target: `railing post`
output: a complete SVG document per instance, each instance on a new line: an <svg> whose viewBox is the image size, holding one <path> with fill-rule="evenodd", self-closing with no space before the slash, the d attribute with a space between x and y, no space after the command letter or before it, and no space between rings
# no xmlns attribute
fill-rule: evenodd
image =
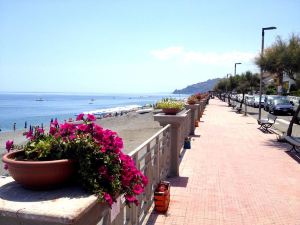
<svg viewBox="0 0 300 225"><path fill-rule="evenodd" d="M150 142L147 145L147 151L145 159L145 169L144 173L148 178L150 184L156 183L154 182L153 181L153 165L151 153ZM153 188L152 185L147 185L146 189L145 187L145 191L144 195L146 195L145 202L146 206L147 205L145 213L147 213L147 212L151 206L151 202L147 200L151 199L151 195L153 191L152 188ZM156 142L155 144L157 144ZM157 146L156 147L157 149Z"/></svg>
<svg viewBox="0 0 300 225"><path fill-rule="evenodd" d="M159 122L161 126L166 126L164 125L170 124L171 126L171 159L170 172L169 176L179 176L179 167L180 159L179 161L180 151L183 145L184 139L182 133L184 133L184 128L185 124L184 123L188 115L184 112L182 112L176 115L166 115L162 113L161 113L154 115L154 120Z"/></svg>
<svg viewBox="0 0 300 225"><path fill-rule="evenodd" d="M154 160L155 176L155 183L158 183L160 180L161 171L160 170L160 143L159 136L157 136L155 140L157 147L156 149L155 147L154 154Z"/></svg>
<svg viewBox="0 0 300 225"><path fill-rule="evenodd" d="M131 219L132 224L138 224L139 216L138 211L138 207L136 205L132 204L130 209L131 213L130 217ZM133 160L135 161L135 166L136 164L137 169L140 169L139 156L138 152L137 154L133 156Z"/></svg>

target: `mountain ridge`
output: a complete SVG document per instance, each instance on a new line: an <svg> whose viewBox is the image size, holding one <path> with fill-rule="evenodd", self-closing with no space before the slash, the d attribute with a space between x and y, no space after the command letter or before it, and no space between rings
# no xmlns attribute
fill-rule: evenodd
<svg viewBox="0 0 300 225"><path fill-rule="evenodd" d="M208 79L207 81L201 82L195 84L189 85L186 87L182 89L177 89L173 91L173 94L193 94L201 92L207 92L211 90L213 90L214 87L220 79L221 78L216 78L214 79Z"/></svg>

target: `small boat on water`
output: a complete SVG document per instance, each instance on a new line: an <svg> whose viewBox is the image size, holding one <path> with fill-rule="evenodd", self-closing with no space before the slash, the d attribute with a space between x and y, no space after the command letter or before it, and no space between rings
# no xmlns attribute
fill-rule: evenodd
<svg viewBox="0 0 300 225"><path fill-rule="evenodd" d="M44 101L44 99L40 98L39 98L34 101Z"/></svg>

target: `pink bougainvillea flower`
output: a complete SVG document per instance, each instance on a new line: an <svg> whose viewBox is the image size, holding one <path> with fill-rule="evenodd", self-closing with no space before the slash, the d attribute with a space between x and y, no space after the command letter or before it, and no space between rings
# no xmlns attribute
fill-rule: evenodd
<svg viewBox="0 0 300 225"><path fill-rule="evenodd" d="M130 203L134 203L137 207L138 205L138 201L135 196L127 195L125 195L126 202L127 201Z"/></svg>
<svg viewBox="0 0 300 225"><path fill-rule="evenodd" d="M87 120L90 121L95 121L96 119L96 117L92 114L88 114L87 116Z"/></svg>
<svg viewBox="0 0 300 225"><path fill-rule="evenodd" d="M67 136L73 134L74 134L74 133L76 129L74 125L73 124L65 123L63 124L61 124L59 130L60 135L63 136Z"/></svg>
<svg viewBox="0 0 300 225"><path fill-rule="evenodd" d="M69 136L69 140L73 141L76 137L76 135L72 134Z"/></svg>
<svg viewBox="0 0 300 225"><path fill-rule="evenodd" d="M8 140L6 143L6 149L8 153L13 147L13 140Z"/></svg>
<svg viewBox="0 0 300 225"><path fill-rule="evenodd" d="M79 114L76 118L76 121L79 121L84 119L84 114L83 113Z"/></svg>
<svg viewBox="0 0 300 225"><path fill-rule="evenodd" d="M86 132L88 132L90 128L87 124L79 124L77 127L79 131Z"/></svg>
<svg viewBox="0 0 300 225"><path fill-rule="evenodd" d="M113 204L113 200L111 196L107 193L104 193L103 197L106 202L111 206Z"/></svg>
<svg viewBox="0 0 300 225"><path fill-rule="evenodd" d="M52 136L53 135L57 132L57 128L51 126L49 132Z"/></svg>
<svg viewBox="0 0 300 225"><path fill-rule="evenodd" d="M56 127L58 127L58 120L56 118L51 124Z"/></svg>
<svg viewBox="0 0 300 225"><path fill-rule="evenodd" d="M26 138L31 140L32 138L33 140L33 132L32 131L28 131L26 135Z"/></svg>
<svg viewBox="0 0 300 225"><path fill-rule="evenodd" d="M122 138L116 137L115 138L115 144L118 148L122 149L123 147L123 142Z"/></svg>
<svg viewBox="0 0 300 225"><path fill-rule="evenodd" d="M98 171L100 175L107 176L108 172L106 167L104 166L100 166L102 167L99 167Z"/></svg>
<svg viewBox="0 0 300 225"><path fill-rule="evenodd" d="M129 202L133 202L137 200L135 196L129 195L125 195L125 199Z"/></svg>
<svg viewBox="0 0 300 225"><path fill-rule="evenodd" d="M56 138L54 139L59 139L57 138L61 137L60 133L55 133L54 137Z"/></svg>
<svg viewBox="0 0 300 225"><path fill-rule="evenodd" d="M42 128L38 128L37 131L38 133L43 134L44 134L44 129Z"/></svg>
<svg viewBox="0 0 300 225"><path fill-rule="evenodd" d="M146 176L142 175L142 182L144 185L145 187L148 183L148 178Z"/></svg>
<svg viewBox="0 0 300 225"><path fill-rule="evenodd" d="M144 189L140 184L136 184L135 186L134 184L133 191L134 193L138 195L141 194L144 190Z"/></svg>

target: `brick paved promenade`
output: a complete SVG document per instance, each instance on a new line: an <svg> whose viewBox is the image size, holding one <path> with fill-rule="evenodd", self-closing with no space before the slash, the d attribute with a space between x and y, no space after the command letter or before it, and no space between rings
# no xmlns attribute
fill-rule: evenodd
<svg viewBox="0 0 300 225"><path fill-rule="evenodd" d="M222 102L218 100L211 100L206 110L196 134L201 136L192 139L192 149L186 151L180 166L180 177L170 179L172 184L170 209L166 215L152 213L146 225L160 225L164 224L173 225L217 225L221 224L236 225L300 225L300 155L284 153L289 147L285 144L277 142L275 134L266 134L257 129L258 125L254 119L235 113Z"/></svg>

